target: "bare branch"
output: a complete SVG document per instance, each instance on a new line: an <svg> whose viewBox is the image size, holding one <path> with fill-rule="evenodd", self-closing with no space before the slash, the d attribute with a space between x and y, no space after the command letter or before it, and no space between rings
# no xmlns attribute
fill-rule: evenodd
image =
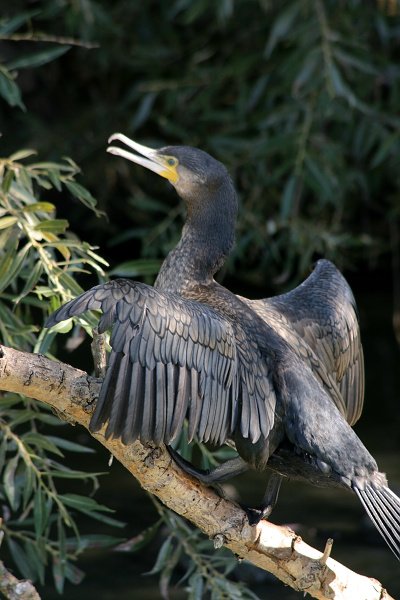
<svg viewBox="0 0 400 600"><path fill-rule="evenodd" d="M155 495L168 507L186 518L199 528L219 546L224 545L232 550L236 555L273 574L286 584L298 591L306 592L315 598L349 600L360 597L364 600L393 600L378 581L357 574L329 557L331 543L328 542L324 554L308 545L290 529L264 521L255 526L250 526L245 512L233 503L221 498L211 489L204 486L175 467L167 453L161 448L143 445L137 442L125 446L118 440L105 440L104 429L94 435L130 472L139 481L143 488ZM69 420L75 421L87 428L101 381L90 377L86 373L63 363L52 361L42 356L24 353L0 345L0 389L20 393L42 401L54 407Z"/></svg>
<svg viewBox="0 0 400 600"><path fill-rule="evenodd" d="M99 47L99 44L84 41L69 37L52 35L41 33L35 33L31 32L29 33L15 33L7 35L0 35L0 41L11 41L18 42L22 41L29 42L37 42L50 43L82 47L88 49L94 49Z"/></svg>

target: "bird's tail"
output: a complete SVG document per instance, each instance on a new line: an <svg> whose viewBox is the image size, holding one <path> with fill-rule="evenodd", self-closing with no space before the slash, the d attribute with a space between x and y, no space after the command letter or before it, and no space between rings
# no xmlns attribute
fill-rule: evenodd
<svg viewBox="0 0 400 600"><path fill-rule="evenodd" d="M387 486L374 486L368 483L363 491L354 487L355 494L357 494L367 513L371 520L390 548L398 560L400 560L400 499Z"/></svg>

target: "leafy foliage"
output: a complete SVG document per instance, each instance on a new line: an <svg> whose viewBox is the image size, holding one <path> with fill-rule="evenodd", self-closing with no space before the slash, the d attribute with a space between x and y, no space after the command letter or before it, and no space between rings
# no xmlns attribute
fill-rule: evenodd
<svg viewBox="0 0 400 600"><path fill-rule="evenodd" d="M257 600L257 596L243 584L227 578L238 565L238 559L225 549L221 549L216 552L212 541L205 538L199 531L194 529L183 519L170 511L153 498L154 503L160 516L160 520L134 539L124 543L119 549L125 551L136 552L140 550L153 539L156 533L163 525L166 529L167 534L160 548L154 565L148 575L159 574L160 580L160 591L163 598L167 600L173 583L172 579L178 568L186 564L183 574L175 584L181 587L184 583L188 592L188 600L200 600L206 597L212 600Z"/></svg>
<svg viewBox="0 0 400 600"><path fill-rule="evenodd" d="M23 577L44 583L46 565L51 565L56 588L62 593L65 579L78 584L84 575L73 563L81 552L95 544L108 545L111 539L101 536L96 540L79 533L75 517L77 512L115 526L122 526L120 522L106 515L111 510L99 504L92 497L58 492L57 480L67 479L91 483L93 493L98 488L97 473L88 473L65 466L64 450L82 453L92 450L57 436L43 435L43 425L60 426L60 421L44 407L35 402L9 394L0 398L0 449L2 481L0 488L0 499L3 506L3 523L2 528L11 556ZM111 538L114 543L118 540Z"/></svg>
<svg viewBox="0 0 400 600"><path fill-rule="evenodd" d="M50 308L54 308L83 291L75 279L79 273L94 271L103 276L103 266L108 264L97 255L92 247L67 232L68 220L54 218L55 208L53 203L42 199L42 195L54 190L60 192L63 186L80 201L96 211L94 197L74 179L79 170L76 164L69 159L62 163L39 163L23 164L23 160L35 153L30 150L21 150L6 158L0 159L0 176L1 180L0 207L0 330L5 344L44 353L55 334L44 331L37 340L34 334L40 329L32 323L34 308L48 311L48 303L42 299L50 298ZM33 291L37 298L29 296Z"/></svg>
<svg viewBox="0 0 400 600"><path fill-rule="evenodd" d="M23 577L44 582L46 566L51 565L56 588L62 593L65 579L78 584L84 575L73 563L82 551L92 546L109 545L113 538L101 536L93 537L80 534L76 522L76 514L80 513L113 526L122 526L120 522L108 516L109 509L97 503L91 496L98 487L98 473L90 473L66 467L64 451L85 453L91 450L57 435L49 435L48 428L62 424L44 405L10 394L0 394L0 499L3 510L2 531L11 556ZM63 187L91 209L96 210L93 197L75 179L79 169L70 159L60 163L24 163L35 153L30 150L20 150L9 157L0 159L0 327L2 343L22 349L46 353L55 334L40 330L41 323L50 303L53 307L79 293L81 289L75 278L81 273L92 271L102 275L105 261L96 254L91 246L82 242L68 231L68 221L55 218L55 207L46 197L52 190L61 191ZM89 483L86 496L60 492L59 483L66 480Z"/></svg>
<svg viewBox="0 0 400 600"><path fill-rule="evenodd" d="M59 108L51 117L51 132L36 123L34 131L42 147L51 152L63 140L65 151L83 160L88 183L103 203L112 202L107 210L112 223L96 238L104 244L115 234L121 254L130 251L129 259L141 257L152 263L164 255L179 235L180 209L171 211L171 200L160 183L138 170L132 183L132 167L105 156L105 139L117 129L151 144L190 144L206 149L227 164L234 177L242 199L237 247L228 270L245 281L265 286L265 272L270 282L289 284L303 276L312 260L321 254L343 266L366 262L384 266L395 242L391 224L399 222L398 126L399 70L398 64L399 12L396 3L351 1L339 11L335 0L285 0L279 3L241 0L215 3L211 0L176 0L166 3L155 0L145 3L93 1L64 5L42 0L32 20L33 30L52 32L54 16L63 17L62 34L99 44L97 49L72 48L49 74L37 76L38 90L44 84ZM116 261L121 260L115 248L108 252ZM28 131L33 129L28 115L23 118ZM67 87L61 83L73 72ZM120 171L117 189L115 171ZM79 102L83 90L86 102Z"/></svg>

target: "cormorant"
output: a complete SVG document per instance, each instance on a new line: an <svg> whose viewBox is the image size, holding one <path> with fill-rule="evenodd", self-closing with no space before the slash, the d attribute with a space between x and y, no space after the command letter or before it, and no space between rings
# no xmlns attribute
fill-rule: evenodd
<svg viewBox="0 0 400 600"><path fill-rule="evenodd" d="M185 204L187 214L180 241L164 261L154 286L122 279L96 286L58 309L46 322L46 327L91 309L103 311L98 326L99 333L111 328L111 352L106 373L90 425L93 432L107 424L105 435L120 438L124 444L136 440L169 445L181 431L185 418L188 424L188 438L219 445L233 440L239 455L208 474L201 472L169 450L182 468L208 483L226 478L249 468L274 470L260 517L269 514L276 500L282 475L304 478L318 485L340 485L355 492L373 522L395 555L400 560L400 499L388 488L386 478L351 427L361 415L364 391L363 355L354 299L347 282L332 263L320 259L311 275L293 291L270 299L251 300L235 295L214 280L214 275L223 264L234 243L238 199L226 167L202 150L183 146L172 146L154 150L139 144L121 134L114 134L108 142L118 141L136 152L131 152L115 146L108 147L108 152L142 165L170 181Z"/></svg>

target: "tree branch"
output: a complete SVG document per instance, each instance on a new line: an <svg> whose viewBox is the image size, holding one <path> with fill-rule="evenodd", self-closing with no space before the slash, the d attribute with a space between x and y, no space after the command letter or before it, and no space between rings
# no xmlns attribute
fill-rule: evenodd
<svg viewBox="0 0 400 600"><path fill-rule="evenodd" d="M106 440L103 430L93 435L122 463L139 482L143 488L155 495L168 507L189 520L214 541L216 548L225 545L240 557L273 574L286 584L298 591L306 592L315 598L349 600L360 597L364 600L393 600L378 581L356 574L330 557L330 541L323 553L309 546L290 529L264 521L255 526L250 526L244 511L231 502L220 497L212 490L185 474L173 464L168 454L161 448L143 445L137 442L125 446L118 440ZM88 428L90 418L99 389L101 380L93 378L86 373L63 363L55 362L40 355L25 353L0 345L0 389L26 395L51 405L69 421L74 421Z"/></svg>

